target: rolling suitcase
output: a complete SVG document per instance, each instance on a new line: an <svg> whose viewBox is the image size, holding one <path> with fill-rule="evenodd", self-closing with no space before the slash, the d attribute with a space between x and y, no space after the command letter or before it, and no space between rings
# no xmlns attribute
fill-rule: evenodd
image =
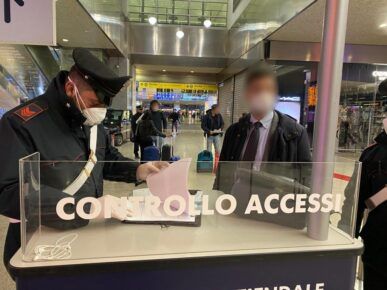
<svg viewBox="0 0 387 290"><path fill-rule="evenodd" d="M160 159L160 153L159 149L155 146L149 146L145 148L144 149L142 159L142 161L148 162L151 161L159 161Z"/></svg>
<svg viewBox="0 0 387 290"><path fill-rule="evenodd" d="M172 162L176 162L180 160L181 159L180 156L172 156L170 160Z"/></svg>
<svg viewBox="0 0 387 290"><path fill-rule="evenodd" d="M176 161L174 157L174 147L173 145L174 141L174 137L167 137L165 138L164 139L164 145L162 146L161 153L161 160L164 161ZM179 157L178 159L180 159Z"/></svg>
<svg viewBox="0 0 387 290"><path fill-rule="evenodd" d="M212 152L205 150L198 154L197 163L197 171L198 173L205 172L212 172L213 170L213 156Z"/></svg>
<svg viewBox="0 0 387 290"><path fill-rule="evenodd" d="M173 149L172 145L168 144L166 144L162 146L161 156L161 160L164 161L170 161L172 159L173 155Z"/></svg>

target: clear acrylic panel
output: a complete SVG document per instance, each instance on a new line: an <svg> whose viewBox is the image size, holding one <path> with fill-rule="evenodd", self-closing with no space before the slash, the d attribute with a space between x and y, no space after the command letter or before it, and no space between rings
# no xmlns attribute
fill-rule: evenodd
<svg viewBox="0 0 387 290"><path fill-rule="evenodd" d="M40 181L40 153L35 153L24 158L19 161L20 189L21 222L21 232L23 233L21 236L21 245L22 251L25 256L29 256L33 254L35 242L40 239L41 219Z"/></svg>
<svg viewBox="0 0 387 290"><path fill-rule="evenodd" d="M148 182L134 183L130 175L138 163L132 161L124 162L98 162L81 188L72 196L66 191L86 166L86 162L52 161L39 161L36 156L20 160L21 176L23 256L23 261L70 260L113 258L128 260L142 260L173 257L184 255L193 257L217 255L235 255L265 252L283 252L301 248L305 251L319 247L325 248L350 245L354 243L353 235L355 222L360 163L356 162L329 163L221 162L201 162L185 159L170 164L167 168L147 179ZM317 238L310 233L327 232L326 237ZM48 251L42 245L51 245ZM324 188L315 184L325 184Z"/></svg>

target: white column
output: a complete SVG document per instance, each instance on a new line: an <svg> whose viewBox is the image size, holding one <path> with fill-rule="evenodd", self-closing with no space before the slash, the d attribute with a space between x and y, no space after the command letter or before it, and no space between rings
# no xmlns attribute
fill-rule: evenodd
<svg viewBox="0 0 387 290"><path fill-rule="evenodd" d="M313 166L312 179L312 192L322 194L332 192L333 175L335 156L335 147L339 108L339 104L341 85L347 22L349 0L327 0L326 5L323 37L318 77L318 101L316 111L313 150L313 161L316 162ZM308 226L308 236L314 239L321 240L326 240L328 237L329 221L329 214L318 213L309 215Z"/></svg>

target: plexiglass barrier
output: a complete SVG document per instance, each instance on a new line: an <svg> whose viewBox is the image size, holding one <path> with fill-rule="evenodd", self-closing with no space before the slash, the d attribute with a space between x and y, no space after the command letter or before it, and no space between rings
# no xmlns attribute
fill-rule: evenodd
<svg viewBox="0 0 387 290"><path fill-rule="evenodd" d="M354 229L357 206L360 162L323 163L334 175L319 177L321 182L330 181L333 189L328 192L313 192L311 188L313 172L318 165L320 170L322 163L219 162L214 170L212 162L197 163L196 160L184 159L170 164L157 173L153 173L143 182L136 180L133 173L139 164L135 162L97 162L90 171L85 162L57 161L40 161L37 153L20 161L21 193L22 252L24 261L73 260L111 258L129 260L141 260L187 256L239 255L266 252L306 251L322 247L326 249L353 244ZM309 220L316 217L327 220L327 239L317 240L308 235Z"/></svg>

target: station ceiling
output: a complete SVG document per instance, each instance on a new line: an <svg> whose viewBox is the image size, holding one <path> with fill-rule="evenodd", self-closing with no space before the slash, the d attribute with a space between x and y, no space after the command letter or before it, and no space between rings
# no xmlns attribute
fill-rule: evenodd
<svg viewBox="0 0 387 290"><path fill-rule="evenodd" d="M156 17L159 24L170 24L199 26L202 25L205 19L211 19L213 26L220 27L226 27L227 23L227 14L228 0L127 0L127 7L123 7L121 0L94 0L92 3L94 12L102 12L106 15L107 14L114 15L118 13L124 12L127 21L138 23L147 23L150 16Z"/></svg>
<svg viewBox="0 0 387 290"><path fill-rule="evenodd" d="M189 1L175 0L128 0L126 6L122 7L123 0L82 0L82 4L87 1L93 12L113 17L122 17L124 11L124 19L129 27L129 38L135 41L130 56L140 70L177 72L189 74L193 71L199 74L218 74L235 59L242 59L246 52L251 52L256 44L268 36L268 40L275 40L299 42L320 42L321 40L325 0L318 0L313 5L311 0L251 0L250 5L240 16L231 30L227 32L226 25L221 19L217 24L217 20L227 15L227 0L193 0ZM114 44L103 29L93 19L88 11L76 0L57 0L58 45L65 47L83 47L113 51L117 50ZM387 9L386 0L350 0L347 39L347 43L358 44L387 45ZM208 30L202 26L203 17L211 17L215 27ZM180 41L176 40L175 34L178 27L185 31L186 37ZM160 25L152 26L147 22L149 16L157 15Z"/></svg>
<svg viewBox="0 0 387 290"><path fill-rule="evenodd" d="M149 17L153 16L157 18L158 23L165 24L194 25L201 26L204 20L209 19L212 21L213 26L222 27L226 27L227 23L227 14L228 0L193 0L189 1L183 0L128 0L128 13L127 17L130 22L147 22Z"/></svg>
<svg viewBox="0 0 387 290"><path fill-rule="evenodd" d="M347 36L346 42L349 44L376 45L387 45L387 0L350 0L348 17ZM319 0L303 12L299 14L291 20L285 25L280 28L269 37L270 40L275 40L299 42L320 42L321 40L324 15L326 0Z"/></svg>
<svg viewBox="0 0 387 290"><path fill-rule="evenodd" d="M109 38L97 24L84 8L80 5L77 0L57 0L57 35L58 45L66 47L82 47L89 48L112 49L116 49ZM69 17L70 10L72 16Z"/></svg>

